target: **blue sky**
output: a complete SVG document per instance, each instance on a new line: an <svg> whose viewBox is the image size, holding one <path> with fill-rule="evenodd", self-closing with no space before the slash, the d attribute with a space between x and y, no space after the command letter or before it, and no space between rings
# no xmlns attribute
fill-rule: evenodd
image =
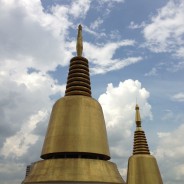
<svg viewBox="0 0 184 184"><path fill-rule="evenodd" d="M24 178L26 165L39 159L51 109L56 100L64 95L69 63L70 59L76 55L75 49L77 30L79 24L83 25L84 56L89 60L92 86L92 96L101 103L105 117L112 161L116 163L122 176L126 180L126 171L128 160L132 153L133 143L133 134L135 129L134 116L136 99L140 107L143 127L145 131L151 152L157 158L164 184L180 184L184 182L184 146L183 142L184 136L184 87L183 83L184 75L184 0L136 1L130 0L103 0L99 1L93 0L52 0L34 0L30 1L22 0L0 0L0 109L1 118L0 125L0 178L1 184L19 184Z"/></svg>

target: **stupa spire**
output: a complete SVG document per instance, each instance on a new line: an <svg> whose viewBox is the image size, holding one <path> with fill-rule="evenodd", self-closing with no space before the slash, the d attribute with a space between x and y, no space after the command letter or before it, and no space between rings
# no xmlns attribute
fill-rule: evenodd
<svg viewBox="0 0 184 184"><path fill-rule="evenodd" d="M136 110L135 117L136 129L134 133L134 138L133 155L129 158L128 162L127 179L127 184L163 184L159 169L157 163L156 159L151 155L150 154L145 134L141 126L141 118L140 114L139 107L140 106L136 105L135 110Z"/></svg>
<svg viewBox="0 0 184 184"><path fill-rule="evenodd" d="M77 41L76 46L77 56L82 57L83 48L83 44L82 31L82 26L80 25L79 24L78 29Z"/></svg>
<svg viewBox="0 0 184 184"><path fill-rule="evenodd" d="M135 123L136 121L137 128L140 127L141 127L141 119L139 109L139 107L137 103L135 109L136 110L135 119Z"/></svg>
<svg viewBox="0 0 184 184"><path fill-rule="evenodd" d="M88 96L91 97L91 88L89 70L89 66L88 61L86 58L82 57L83 44L82 41L82 27L80 24L78 27L77 43L76 46L77 56L72 58L70 61L69 74L68 72L67 84L65 94L65 96L78 95Z"/></svg>
<svg viewBox="0 0 184 184"><path fill-rule="evenodd" d="M150 154L149 149L146 138L144 131L142 130L141 123L141 118L138 104L136 104L135 111L136 109L135 118L136 126L136 130L134 134L134 145L133 154Z"/></svg>

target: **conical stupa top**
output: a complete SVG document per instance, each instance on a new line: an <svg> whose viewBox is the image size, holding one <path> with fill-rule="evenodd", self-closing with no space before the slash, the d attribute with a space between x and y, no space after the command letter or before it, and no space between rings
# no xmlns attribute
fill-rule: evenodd
<svg viewBox="0 0 184 184"><path fill-rule="evenodd" d="M146 138L144 131L142 130L141 123L141 119L139 109L139 107L137 103L135 108L136 112L135 117L136 126L136 130L134 134L134 142L133 155L138 154L150 154L149 149Z"/></svg>
<svg viewBox="0 0 184 184"><path fill-rule="evenodd" d="M82 56L83 47L82 38L82 27L80 24L78 27L77 43L76 46L77 56L72 58L70 61L69 74L68 72L67 84L66 88L65 95L66 96L80 95L87 96L91 97L91 91L90 80L89 69L88 60Z"/></svg>

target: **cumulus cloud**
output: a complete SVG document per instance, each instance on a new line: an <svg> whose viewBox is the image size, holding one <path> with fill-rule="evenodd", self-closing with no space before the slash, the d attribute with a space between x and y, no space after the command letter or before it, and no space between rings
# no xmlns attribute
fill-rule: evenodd
<svg viewBox="0 0 184 184"><path fill-rule="evenodd" d="M23 65L47 72L49 70L54 70L59 65L64 66L68 64L68 62L72 56L72 52L68 50L67 43L69 39L68 37L69 33L69 28L74 28L76 30L75 19L84 19L90 7L91 0L76 1L72 1L69 5L61 6L57 5L50 8L50 13L44 11L40 1L34 0L30 2L22 0L15 1L14 0L10 1L0 1L0 13L1 11L0 22L1 26L0 33L0 56L1 60L13 59L14 60L21 61L25 60Z"/></svg>
<svg viewBox="0 0 184 184"><path fill-rule="evenodd" d="M28 74L25 72L19 73L19 71L12 73L9 71L1 71L0 87L2 88L0 97L1 111L1 136L0 134L1 140L0 144L2 147L3 141L5 147L11 143L15 137L17 141L19 136L20 140L27 134L31 133L34 129L36 125L42 118L43 113L51 108L53 102L50 96L57 94L57 93L61 95L64 91L65 85L61 86L49 76L41 73L34 73ZM5 149L0 152L3 155L5 155L5 150L8 155L8 151ZM32 122L35 126L31 127ZM31 138L36 141L35 137ZM27 132L25 130L27 126ZM13 152L16 154L16 151Z"/></svg>
<svg viewBox="0 0 184 184"><path fill-rule="evenodd" d="M45 118L47 117L47 114L45 110L45 112L40 110L37 114L31 116L29 120L23 124L20 130L21 131L16 132L16 134L10 137L6 138L6 139L3 146L1 150L1 153L5 158L11 156L19 157L26 153L28 149L31 145L35 144L39 137L39 136L32 133L32 132L36 127L37 124ZM15 145L15 141L16 139L16 143Z"/></svg>
<svg viewBox="0 0 184 184"><path fill-rule="evenodd" d="M47 74L48 71L53 70L59 65L66 65L73 54L67 50L65 42L67 39L68 29L73 23L69 20L70 6L55 6L50 9L51 13L44 12L40 1L34 0L30 2L22 0L13 1L0 1L0 22L1 26L0 33L0 85L2 89L0 97L1 109L1 140L0 144L1 146L6 139L17 135L21 130L24 123L29 121L29 119L40 111L50 110L53 102L50 96L59 96L63 94L65 85L59 85L57 81ZM76 1L70 4L75 11L75 14L71 15L71 17L76 18L82 16L84 17L89 8L90 1L84 1L81 9L77 7Z"/></svg>
<svg viewBox="0 0 184 184"><path fill-rule="evenodd" d="M184 129L184 124L182 124L174 130L170 132L159 132L158 135L159 139L158 144L158 146L155 153L158 160L160 164L159 165L162 172L164 176L165 183L168 184L172 184L174 180L174 182L179 184L184 182L183 178L184 174L184 166L183 162L184 148L183 142L182 141L180 141L184 139L183 133ZM169 170L166 168L170 168Z"/></svg>
<svg viewBox="0 0 184 184"><path fill-rule="evenodd" d="M1 41L0 46L0 56L2 63L11 64L13 59L23 67L28 68L32 68L46 72L50 70L55 70L58 65L64 66L67 65L75 50L75 41L68 40L69 28L74 28L74 19L84 18L89 10L91 1L87 0L83 1L72 1L70 5L60 6L58 5L50 8L51 13L44 12L40 1L23 2L25 0L20 0L16 1L11 1L8 3L5 1L1 1L0 11L2 15L0 21L2 28L0 31L0 37ZM112 60L115 51L123 46L127 46L134 45L133 40L126 40L98 46L87 42L85 45L86 50L92 49L86 56L93 61L94 65L91 71L95 74L105 73L111 71L119 69L142 60L139 56L135 57L121 58ZM101 19L97 19L92 26L94 28L104 21ZM85 30L97 36L97 33L85 27ZM95 58L93 53L100 50L102 54L97 54ZM98 36L102 37L107 35L100 34ZM104 68L104 61L106 62L106 66ZM73 45L72 50L70 44L74 44ZM113 32L110 37L115 35ZM107 0L105 4L110 3Z"/></svg>
<svg viewBox="0 0 184 184"><path fill-rule="evenodd" d="M127 165L127 159L131 154L133 141L132 128L134 125L135 110L136 98L141 109L141 116L143 120L146 118L152 118L151 105L148 103L149 93L145 88L143 88L140 82L136 80L129 79L119 83L119 84L116 88L112 83L108 84L107 88L105 93L101 94L98 100L102 106L105 118L107 129L112 157L118 164L121 171L124 176Z"/></svg>
<svg viewBox="0 0 184 184"><path fill-rule="evenodd" d="M177 48L179 47L179 48L183 46L184 42L183 36L184 34L184 21L183 23L184 15L184 3L182 0L176 1L170 0L165 6L158 10L157 15L153 16L151 20L151 23L146 25L143 31L144 37L145 37L147 46L153 51L156 52L176 52Z"/></svg>
<svg viewBox="0 0 184 184"><path fill-rule="evenodd" d="M61 96L64 91L64 86L61 86L49 76L41 73L32 73L28 74L27 71L19 73L19 71L11 72L11 67L10 70L4 71L0 71L0 86L1 90L0 101L0 113L1 117L0 128L0 161L3 166L4 170L0 170L1 182L5 184L10 183L20 183L20 180L22 180L25 173L25 163L33 162L32 158L38 158L40 154L40 149L35 149L30 152L28 150L36 145L41 148L43 143L43 138L42 137L45 133L48 121L48 114L54 102L50 97L52 95L56 95ZM12 166L9 171L8 165ZM43 131L36 131L40 129ZM13 64L12 66L16 68ZM38 141L41 139L42 141Z"/></svg>
<svg viewBox="0 0 184 184"><path fill-rule="evenodd" d="M172 99L175 101L182 102L184 102L184 93L180 92L181 93L178 93L174 95L173 95Z"/></svg>
<svg viewBox="0 0 184 184"><path fill-rule="evenodd" d="M76 0L78 1L73 1L70 8L69 9L69 13L75 17L76 18L80 18L78 17L84 18L90 7L91 0Z"/></svg>

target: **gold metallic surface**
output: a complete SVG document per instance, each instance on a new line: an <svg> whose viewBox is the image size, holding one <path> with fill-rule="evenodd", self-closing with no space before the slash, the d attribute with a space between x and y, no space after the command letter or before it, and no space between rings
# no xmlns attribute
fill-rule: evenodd
<svg viewBox="0 0 184 184"><path fill-rule="evenodd" d="M130 184L163 184L161 176L159 170L156 160L153 156L149 155L145 155L139 154L141 155L134 155L129 158L128 167L127 182L125 183Z"/></svg>
<svg viewBox="0 0 184 184"><path fill-rule="evenodd" d="M31 168L23 182L23 184L34 184L43 183L41 184L80 183L86 184L89 183L103 183L116 184L125 183L123 180L114 163L108 161L110 157L108 142L103 112L100 104L95 99L91 98L91 91L89 71L88 60L82 56L83 45L82 40L82 26L79 24L76 50L77 48L77 57L72 58L70 62L70 66L67 81L65 96L57 101L56 102L53 107L45 139L42 150L41 157L43 160L33 163L30 168Z"/></svg>
<svg viewBox="0 0 184 184"><path fill-rule="evenodd" d="M73 57L70 61L69 73L68 74L66 90L65 92L65 96L77 95L90 96L91 98L91 90L90 81L89 70L88 61L86 58L82 57Z"/></svg>
<svg viewBox="0 0 184 184"><path fill-rule="evenodd" d="M136 110L135 119L136 125L137 127L141 127L141 117L140 116L139 107L137 103L135 109Z"/></svg>
<svg viewBox="0 0 184 184"><path fill-rule="evenodd" d="M82 56L83 48L82 32L82 26L80 25L79 24L78 29L77 41L76 48L77 52L77 56L81 57Z"/></svg>
<svg viewBox="0 0 184 184"><path fill-rule="evenodd" d="M141 118L139 110L139 107L137 103L135 109L136 110L135 117L136 127L136 131L134 133L134 140L133 155L138 154L150 154L149 149L146 138L144 131L142 130L141 123Z"/></svg>
<svg viewBox="0 0 184 184"><path fill-rule="evenodd" d="M134 133L134 141L133 156L130 157L128 162L127 179L127 184L163 184L159 169L155 158L151 155L150 156L149 148L147 143L145 134L141 127L141 121L138 104L137 106L136 104L136 117L135 119L137 127L135 132Z"/></svg>
<svg viewBox="0 0 184 184"><path fill-rule="evenodd" d="M136 130L134 134L134 144L133 151L133 155L138 154L150 154L149 149L146 138L144 131L142 130L138 131L140 130Z"/></svg>
<svg viewBox="0 0 184 184"><path fill-rule="evenodd" d="M108 144L106 130L102 109L100 105L97 101L90 97L82 96L65 96L57 101L53 107L52 113L51 115L49 124L42 151L41 157L45 159L46 158L51 157L57 154L58 155L64 153L77 153L75 152L83 153L96 154L104 158L101 159L109 159L110 157Z"/></svg>
<svg viewBox="0 0 184 184"><path fill-rule="evenodd" d="M33 164L32 168L29 175L27 176L23 182L24 184L45 183L65 183L70 182L74 183L78 182L89 183L109 183L113 184L118 183L116 184L124 183L124 182L118 171L116 166L114 163L107 161L100 160L86 159L47 159L49 160L45 160L39 161Z"/></svg>

